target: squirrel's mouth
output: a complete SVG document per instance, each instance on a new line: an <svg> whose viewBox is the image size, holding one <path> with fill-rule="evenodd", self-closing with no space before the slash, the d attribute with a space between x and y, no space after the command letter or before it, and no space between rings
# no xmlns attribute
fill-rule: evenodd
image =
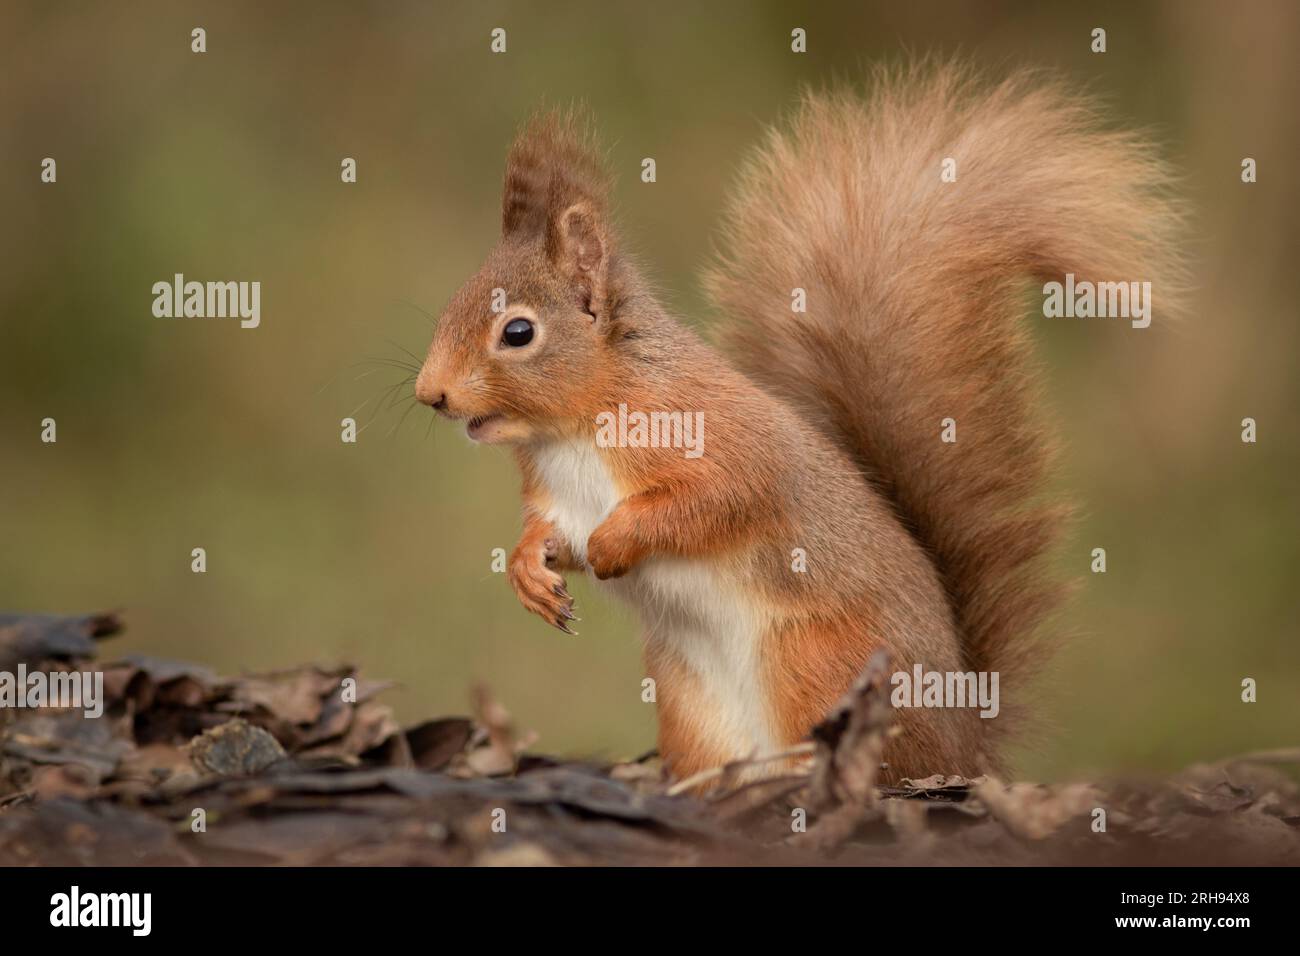
<svg viewBox="0 0 1300 956"><path fill-rule="evenodd" d="M495 413L486 415L477 416L470 419L466 427L466 433L469 438L476 441L486 439L490 440L492 430L491 425L502 420L503 416Z"/></svg>

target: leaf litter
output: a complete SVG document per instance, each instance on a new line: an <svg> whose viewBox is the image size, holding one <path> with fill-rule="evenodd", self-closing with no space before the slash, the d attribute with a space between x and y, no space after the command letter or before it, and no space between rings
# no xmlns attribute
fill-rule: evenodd
<svg viewBox="0 0 1300 956"><path fill-rule="evenodd" d="M877 783L884 741L891 732L887 659L879 654L807 743L784 754L740 761L676 783L667 778L653 752L618 764L573 760L534 752L535 735L517 728L507 708L483 685L473 688L473 715L441 717L404 728L380 697L387 683L364 680L352 666L311 666L226 678L199 664L135 655L96 665L97 643L122 629L117 614L80 616L0 615L0 670L103 670L105 707L97 720L72 709L0 709L0 865L895 865L1259 865L1300 863L1300 746L1191 767L1169 778L1043 785L936 774L889 787Z"/></svg>

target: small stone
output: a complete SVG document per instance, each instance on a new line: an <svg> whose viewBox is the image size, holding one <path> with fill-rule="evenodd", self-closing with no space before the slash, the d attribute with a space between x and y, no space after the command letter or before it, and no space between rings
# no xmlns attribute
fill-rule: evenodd
<svg viewBox="0 0 1300 956"><path fill-rule="evenodd" d="M225 776L247 776L254 775L286 757L286 752L274 736L265 730L250 724L242 718L235 718L195 737L189 742L190 758L198 768L204 771Z"/></svg>

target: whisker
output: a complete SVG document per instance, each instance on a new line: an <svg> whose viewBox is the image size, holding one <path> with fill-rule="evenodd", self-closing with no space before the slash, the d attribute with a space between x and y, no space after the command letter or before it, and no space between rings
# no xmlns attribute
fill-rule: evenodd
<svg viewBox="0 0 1300 956"><path fill-rule="evenodd" d="M377 356L365 356L363 361L349 367L354 368L370 365L394 368L418 374L421 369L420 365L409 363L397 358Z"/></svg>
<svg viewBox="0 0 1300 956"><path fill-rule="evenodd" d="M418 366L422 366L425 359L423 359L404 347L390 339L385 339L389 344L401 351L411 358Z"/></svg>
<svg viewBox="0 0 1300 956"><path fill-rule="evenodd" d="M372 402L379 400L380 404L396 390L404 386L406 382L398 382L388 386L376 394L367 399L354 409L348 417L354 417L364 408ZM382 409L377 406L376 415Z"/></svg>
<svg viewBox="0 0 1300 956"><path fill-rule="evenodd" d="M403 391L405 385L410 384L404 381L395 384L390 391L390 396L385 410L391 409L397 406L398 402L408 400L415 401L415 397L413 393Z"/></svg>
<svg viewBox="0 0 1300 956"><path fill-rule="evenodd" d="M384 371L382 368L377 368L361 374L352 380L356 382L377 372ZM403 380L405 382L414 382L417 377L415 373L413 373Z"/></svg>
<svg viewBox="0 0 1300 956"><path fill-rule="evenodd" d="M406 299L394 299L392 304L402 305L410 308L422 315L431 320L436 321L436 317L431 313L427 312L411 301Z"/></svg>
<svg viewBox="0 0 1300 956"><path fill-rule="evenodd" d="M407 407L399 419L396 425L392 427L386 437L391 437L398 432L410 414L412 410L418 407L419 403L412 401Z"/></svg>

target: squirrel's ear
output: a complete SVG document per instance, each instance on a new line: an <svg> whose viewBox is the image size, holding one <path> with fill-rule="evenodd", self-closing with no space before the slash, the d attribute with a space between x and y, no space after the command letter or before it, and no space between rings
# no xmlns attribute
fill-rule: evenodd
<svg viewBox="0 0 1300 956"><path fill-rule="evenodd" d="M557 269L572 282L586 305L585 311L597 319L605 317L609 247L608 234L603 219L594 206L586 200L580 200L559 211L549 223L546 242L548 255Z"/></svg>

